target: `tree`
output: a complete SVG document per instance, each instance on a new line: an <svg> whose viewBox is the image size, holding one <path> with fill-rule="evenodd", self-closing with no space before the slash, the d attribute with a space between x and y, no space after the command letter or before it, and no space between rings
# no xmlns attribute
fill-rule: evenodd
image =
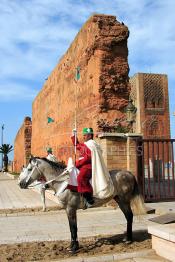
<svg viewBox="0 0 175 262"><path fill-rule="evenodd" d="M3 155L4 170L5 171L7 172L8 170L8 154L13 150L13 146L9 144L2 144L2 146L0 146L0 153L4 154Z"/></svg>

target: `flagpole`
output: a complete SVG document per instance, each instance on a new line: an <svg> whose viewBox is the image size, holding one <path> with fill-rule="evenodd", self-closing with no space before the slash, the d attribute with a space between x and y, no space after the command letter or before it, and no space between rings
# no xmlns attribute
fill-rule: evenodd
<svg viewBox="0 0 175 262"><path fill-rule="evenodd" d="M74 123L74 127L75 131L74 136L75 136L74 151L74 160L76 164L76 153L77 139L77 83L76 81L75 87L75 108ZM76 79L77 81L77 67L76 69Z"/></svg>
<svg viewBox="0 0 175 262"><path fill-rule="evenodd" d="M3 144L3 134L4 128L4 124L2 124L1 129L2 127L1 140L1 147ZM1 156L1 162L2 160L1 164L2 170L3 168L3 152Z"/></svg>
<svg viewBox="0 0 175 262"><path fill-rule="evenodd" d="M74 121L75 135L74 133L75 137L75 144L74 148L75 162L76 164L76 156L77 150L76 152L77 140L77 84L80 77L80 73L79 70L80 72L80 67L76 67L76 79L75 84L76 82L75 89L75 116Z"/></svg>

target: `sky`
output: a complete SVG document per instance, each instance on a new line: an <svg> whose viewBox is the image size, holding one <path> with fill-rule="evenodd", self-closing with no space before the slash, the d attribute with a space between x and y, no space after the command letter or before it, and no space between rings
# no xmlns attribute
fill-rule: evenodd
<svg viewBox="0 0 175 262"><path fill-rule="evenodd" d="M46 79L58 62L60 58L66 51L82 26L89 17L94 13L115 15L118 21L123 22L129 27L130 35L128 41L129 54L128 58L130 69L130 77L138 72L151 73L163 73L168 75L170 112L171 122L171 131L172 137L175 137L175 116L172 115L175 110L175 93L174 89L175 81L175 9L175 0L76 0L0 0L0 72L0 125L5 124L4 135L4 143L9 143L13 145L16 134L23 122L25 116L31 116L32 112L32 101L41 89Z"/></svg>

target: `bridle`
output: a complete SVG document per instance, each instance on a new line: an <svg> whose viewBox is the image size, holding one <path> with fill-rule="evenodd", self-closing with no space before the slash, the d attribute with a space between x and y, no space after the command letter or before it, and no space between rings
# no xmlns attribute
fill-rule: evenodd
<svg viewBox="0 0 175 262"><path fill-rule="evenodd" d="M39 182L36 184L32 186L33 185L29 185L28 188L30 187L34 187L38 185L42 184L43 186L44 187L49 184L55 181L57 182L61 182L64 180L60 180L60 176L61 177L67 173L69 173L68 169L66 167L63 172L57 177L59 178L55 178L45 182ZM38 163L37 162L31 165L35 165L34 166L32 169L31 174L30 172L29 177L28 175L26 179L26 183L28 182L32 175L32 171L35 169L37 169L37 170L40 175L40 176L45 178L44 174L43 173L38 166Z"/></svg>

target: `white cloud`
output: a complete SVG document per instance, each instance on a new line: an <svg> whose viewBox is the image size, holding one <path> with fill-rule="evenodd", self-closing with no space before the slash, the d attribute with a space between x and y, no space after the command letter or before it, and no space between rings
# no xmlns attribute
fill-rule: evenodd
<svg viewBox="0 0 175 262"><path fill-rule="evenodd" d="M151 67L151 71L154 70L162 72L162 70L175 80L173 71L175 63L174 62L174 55L173 57L175 46L175 37L173 33L174 29L175 19L174 13L175 7L175 2L170 0L168 1L152 1L152 9L148 6L138 17L138 19L134 20L130 23L130 16L128 20L128 25L130 30L129 47L130 56L129 57L131 64L129 65L141 69L147 67Z"/></svg>
<svg viewBox="0 0 175 262"><path fill-rule="evenodd" d="M32 89L32 88L26 86L13 83L7 82L9 83L0 84L0 92L1 102L6 101L10 101L29 100L33 100L37 94L37 90Z"/></svg>
<svg viewBox="0 0 175 262"><path fill-rule="evenodd" d="M65 1L59 0L22 0L1 0L0 13L1 11L0 22L1 25L0 30L1 37L0 46L0 58L2 67L0 67L0 81L7 81L11 78L20 78L41 81L47 76L56 64L59 59L67 49L82 25L92 13L102 13L116 15L119 21L124 21L128 26L130 31L130 35L128 44L129 48L129 61L132 75L138 71L155 71L160 72L164 71L174 80L174 58L173 56L175 44L175 38L173 33L175 21L174 10L174 0L161 0L157 1L141 0L95 0L79 1L69 0ZM14 83L17 87L18 82Z"/></svg>

